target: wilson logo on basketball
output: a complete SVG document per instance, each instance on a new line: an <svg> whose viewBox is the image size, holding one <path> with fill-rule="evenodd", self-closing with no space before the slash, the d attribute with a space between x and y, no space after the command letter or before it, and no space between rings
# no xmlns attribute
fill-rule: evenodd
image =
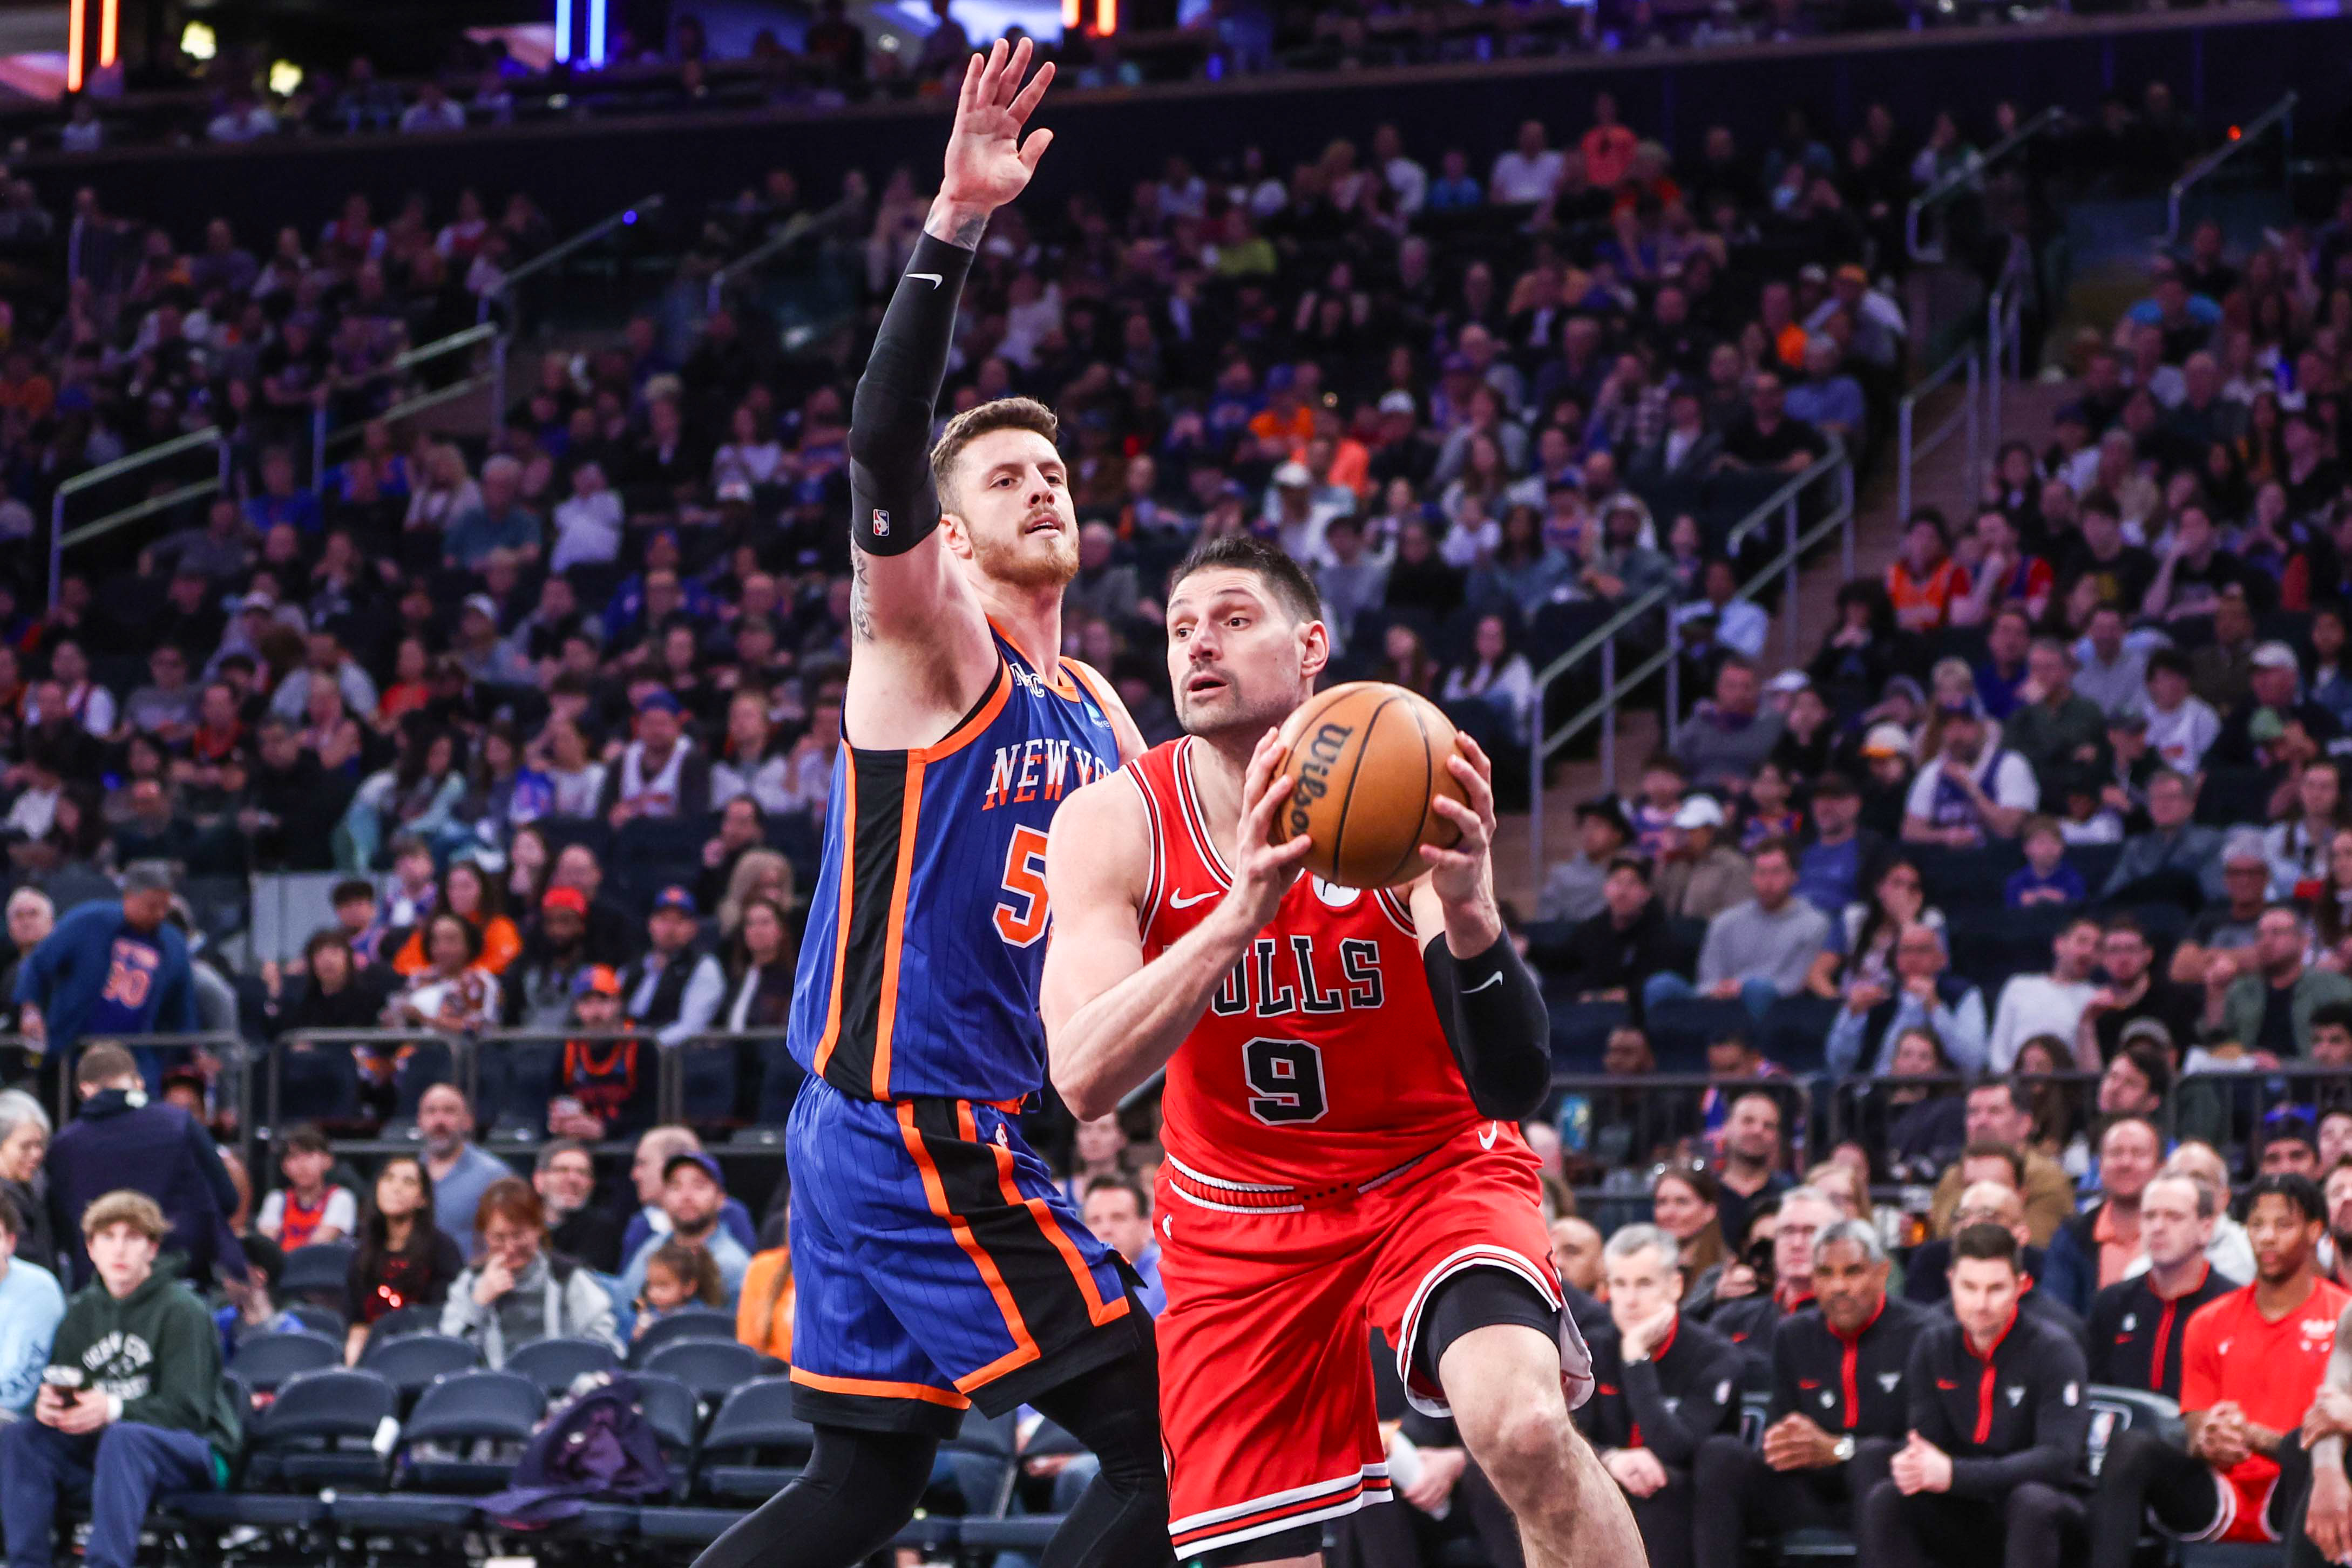
<svg viewBox="0 0 2352 1568"><path fill-rule="evenodd" d="M1305 758L1299 765L1289 813L1291 833L1303 834L1310 830L1313 804L1329 793L1329 775L1354 733L1352 727L1327 724L1320 726L1307 742Z"/></svg>

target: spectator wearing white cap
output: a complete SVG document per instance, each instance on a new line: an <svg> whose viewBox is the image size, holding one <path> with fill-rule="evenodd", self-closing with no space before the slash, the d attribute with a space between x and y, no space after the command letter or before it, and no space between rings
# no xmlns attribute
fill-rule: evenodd
<svg viewBox="0 0 2352 1568"><path fill-rule="evenodd" d="M471 680L483 684L503 685L536 685L536 674L515 649L500 638L499 605L488 594L476 592L463 601L452 654Z"/></svg>
<svg viewBox="0 0 2352 1568"><path fill-rule="evenodd" d="M1297 560L1312 560L1322 555L1324 529L1331 518L1355 510L1355 497L1347 487L1320 482L1307 463L1293 458L1276 467L1265 503L1265 518L1274 525L1281 547Z"/></svg>
<svg viewBox="0 0 2352 1568"><path fill-rule="evenodd" d="M2296 654L2286 643L2263 642L2253 651L2249 678L2250 696L2225 719L2205 761L2208 767L2263 768L2307 761L2325 751L2342 731L2333 714L2317 704L2299 699L2300 668Z"/></svg>
<svg viewBox="0 0 2352 1568"><path fill-rule="evenodd" d="M1906 798L1902 836L1906 842L1937 843L1958 849L1980 848L1990 840L2014 838L2024 818L2040 806L2040 789L2030 765L2021 755L1987 745L1982 716L1971 702L1952 702L1942 708L1941 743L1937 755L1922 763Z"/></svg>
<svg viewBox="0 0 2352 1568"><path fill-rule="evenodd" d="M1750 863L1724 837L1726 818L1718 800L1706 794L1693 794L1683 802L1674 816L1656 879L1657 898L1669 918L1707 921L1753 895Z"/></svg>

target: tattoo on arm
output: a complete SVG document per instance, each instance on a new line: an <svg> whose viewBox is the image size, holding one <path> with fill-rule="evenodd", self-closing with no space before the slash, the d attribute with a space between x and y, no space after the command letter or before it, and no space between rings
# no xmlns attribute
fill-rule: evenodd
<svg viewBox="0 0 2352 1568"><path fill-rule="evenodd" d="M987 221L985 216L975 215L963 218L954 225L950 242L961 248L976 251L985 231Z"/></svg>
<svg viewBox="0 0 2352 1568"><path fill-rule="evenodd" d="M875 628L868 596L868 563L864 551L852 550L853 575L850 615L853 643L871 643L875 637Z"/></svg>

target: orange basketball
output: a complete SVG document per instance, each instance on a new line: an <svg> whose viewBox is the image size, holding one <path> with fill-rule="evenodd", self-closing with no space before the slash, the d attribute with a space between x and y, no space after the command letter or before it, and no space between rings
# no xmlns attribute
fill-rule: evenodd
<svg viewBox="0 0 2352 1568"><path fill-rule="evenodd" d="M1314 845L1304 864L1309 873L1339 885L1376 890L1412 881L1426 868L1417 851L1423 843L1449 848L1460 840L1457 825L1434 811L1432 802L1439 793L1467 804L1465 789L1445 765L1457 752L1455 728L1433 704L1400 686L1374 681L1338 685L1310 697L1286 720L1280 734L1287 751L1283 768L1295 782L1273 825L1276 842L1305 833Z"/></svg>

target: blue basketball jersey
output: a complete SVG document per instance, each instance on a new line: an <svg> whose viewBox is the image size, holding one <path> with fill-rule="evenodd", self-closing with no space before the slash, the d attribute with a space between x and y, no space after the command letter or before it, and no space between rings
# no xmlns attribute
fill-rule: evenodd
<svg viewBox="0 0 2352 1568"><path fill-rule="evenodd" d="M835 765L820 872L800 956L787 1040L795 1061L847 1095L875 1102L928 1096L1005 1103L1037 1091L1045 1080L1045 1043L1036 1005L1048 922L1044 872L1048 825L1062 799L1118 766L1117 737L1094 691L1066 664L1043 676L999 635L1000 667L984 697L942 741L903 752L860 749L845 735Z"/></svg>

